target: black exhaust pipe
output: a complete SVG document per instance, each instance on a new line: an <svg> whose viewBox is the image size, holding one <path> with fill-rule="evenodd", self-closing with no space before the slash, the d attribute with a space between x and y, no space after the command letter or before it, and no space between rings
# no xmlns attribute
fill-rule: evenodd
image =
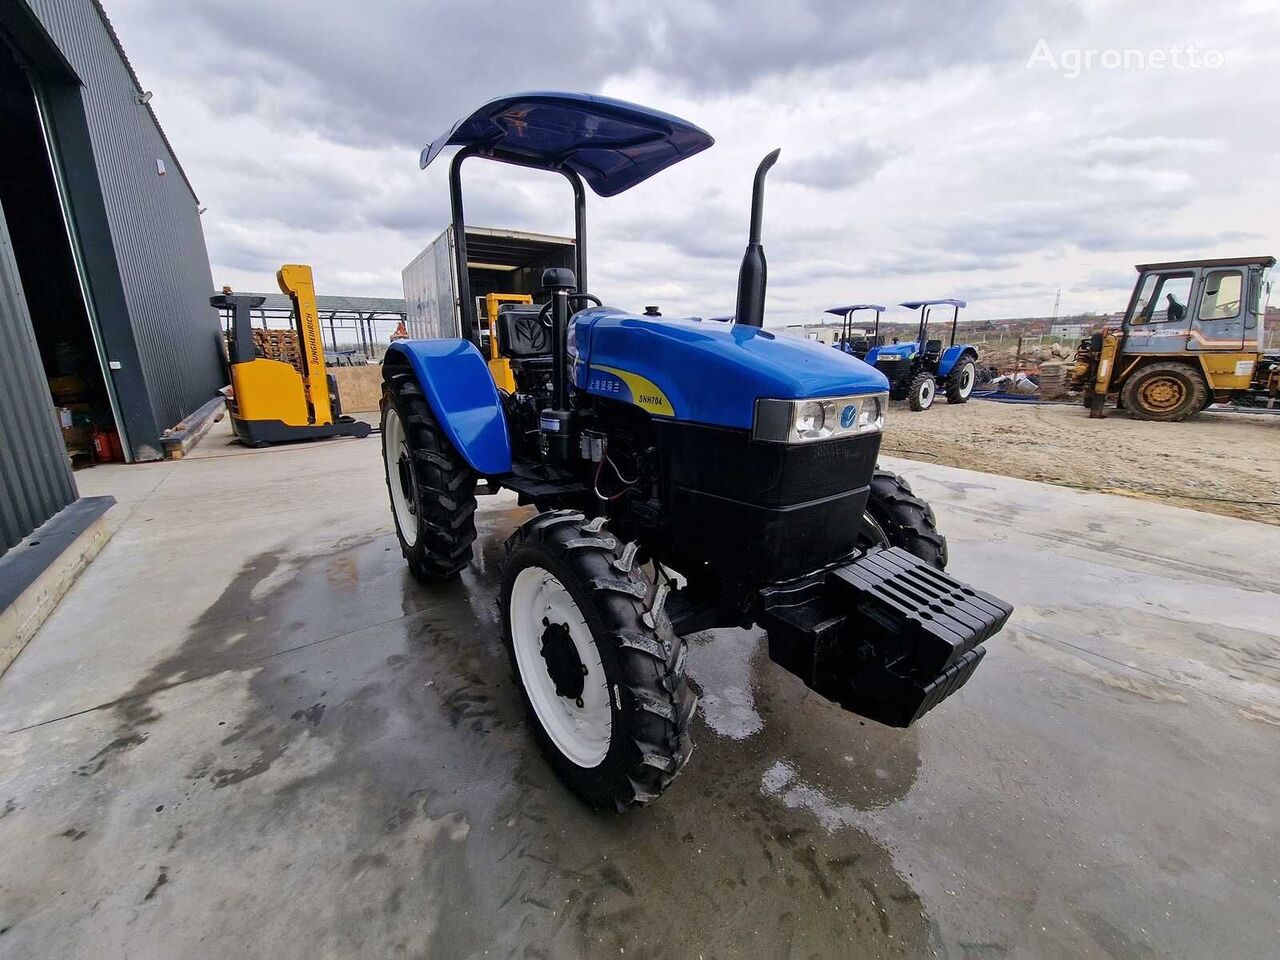
<svg viewBox="0 0 1280 960"><path fill-rule="evenodd" d="M740 269L736 313L736 324L758 327L763 325L765 296L767 281L767 265L761 242L761 234L763 210L763 192L765 177L780 155L780 148L766 155L760 163L755 174L753 189L749 240Z"/></svg>

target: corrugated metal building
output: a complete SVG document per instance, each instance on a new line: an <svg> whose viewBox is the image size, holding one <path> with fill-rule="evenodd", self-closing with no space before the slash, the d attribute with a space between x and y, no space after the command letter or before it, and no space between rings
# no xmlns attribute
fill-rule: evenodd
<svg viewBox="0 0 1280 960"><path fill-rule="evenodd" d="M0 0L0 138L5 152L0 181L0 391L0 552L75 497L64 448L92 431L117 430L126 460L160 459L160 435L211 399L225 382L216 312L207 304L212 282L196 196L172 150L101 6L94 0ZM55 399L64 421L55 420Z"/></svg>

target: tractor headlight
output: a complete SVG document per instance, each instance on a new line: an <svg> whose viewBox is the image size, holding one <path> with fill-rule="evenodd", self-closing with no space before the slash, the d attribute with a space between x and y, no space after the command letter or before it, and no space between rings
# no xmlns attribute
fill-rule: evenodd
<svg viewBox="0 0 1280 960"><path fill-rule="evenodd" d="M826 419L826 412L823 403L810 401L799 405L795 413L794 422L794 432L799 439L816 439L829 434L829 430L823 432Z"/></svg>
<svg viewBox="0 0 1280 960"><path fill-rule="evenodd" d="M757 401L752 439L782 443L804 443L882 430L888 399L886 394L803 400L762 399Z"/></svg>
<svg viewBox="0 0 1280 960"><path fill-rule="evenodd" d="M887 405L887 397L878 395L871 397L865 398L859 409L858 418L859 429L863 432L882 429Z"/></svg>

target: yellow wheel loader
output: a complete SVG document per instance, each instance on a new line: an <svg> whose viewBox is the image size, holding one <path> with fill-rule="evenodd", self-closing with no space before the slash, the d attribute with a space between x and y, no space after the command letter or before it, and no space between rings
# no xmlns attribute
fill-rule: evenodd
<svg viewBox="0 0 1280 960"><path fill-rule="evenodd" d="M1234 402L1275 407L1280 385L1280 359L1262 355L1270 268L1277 262L1270 256L1182 261L1137 265L1138 279L1119 330L1106 330L1082 341L1076 355L1071 387L1082 392L1091 417L1101 417L1108 396L1115 395L1117 406L1142 420L1180 421L1216 402Z"/></svg>

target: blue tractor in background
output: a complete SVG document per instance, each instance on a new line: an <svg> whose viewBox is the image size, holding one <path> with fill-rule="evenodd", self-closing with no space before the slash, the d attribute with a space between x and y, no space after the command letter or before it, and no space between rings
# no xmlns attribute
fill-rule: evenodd
<svg viewBox="0 0 1280 960"><path fill-rule="evenodd" d="M879 327L881 315L886 308L879 304L854 304L829 308L825 312L842 318L842 326L840 335L832 347L863 360L871 348L879 344ZM856 331L852 321L857 313L866 310L875 311L872 337L868 338L860 330Z"/></svg>
<svg viewBox="0 0 1280 960"><path fill-rule="evenodd" d="M920 311L918 331L913 341L885 344L879 328L883 307L869 304L830 308L826 312L845 317L845 335L835 346L877 368L889 380L891 400L908 400L911 410L918 411L929 409L940 389L951 403L966 403L975 387L978 352L974 345L956 343L959 310L967 305L965 301L956 299L905 301L900 306ZM928 339L928 327L931 308L939 306L952 307L952 317L949 346L944 349L942 339ZM871 338L850 336L853 311L872 308L877 312Z"/></svg>
<svg viewBox="0 0 1280 960"><path fill-rule="evenodd" d="M503 639L538 742L560 778L589 804L625 810L660 796L687 761L696 699L686 674L684 636L703 629L758 624L767 630L769 656L812 688L855 713L894 726L908 726L966 683L1012 608L947 576L946 547L930 509L900 477L876 465L889 386L883 374L851 356L763 329L766 265L760 240L765 177L779 151L766 156L755 173L749 242L742 262L733 324L671 319L608 307L588 291L585 186L604 198L616 195L713 145L708 133L674 116L613 99L580 94L530 93L491 100L423 150L423 168L449 146L457 146L450 169L458 337L393 342L383 364L382 434L386 477L398 539L412 574L424 582L455 577L472 557L477 496L509 491L535 510L507 540L500 595ZM548 171L566 180L575 201L575 270L555 265L542 271L537 294L501 304L487 320L503 370L498 378L481 351L461 187L461 167L474 157Z"/></svg>

